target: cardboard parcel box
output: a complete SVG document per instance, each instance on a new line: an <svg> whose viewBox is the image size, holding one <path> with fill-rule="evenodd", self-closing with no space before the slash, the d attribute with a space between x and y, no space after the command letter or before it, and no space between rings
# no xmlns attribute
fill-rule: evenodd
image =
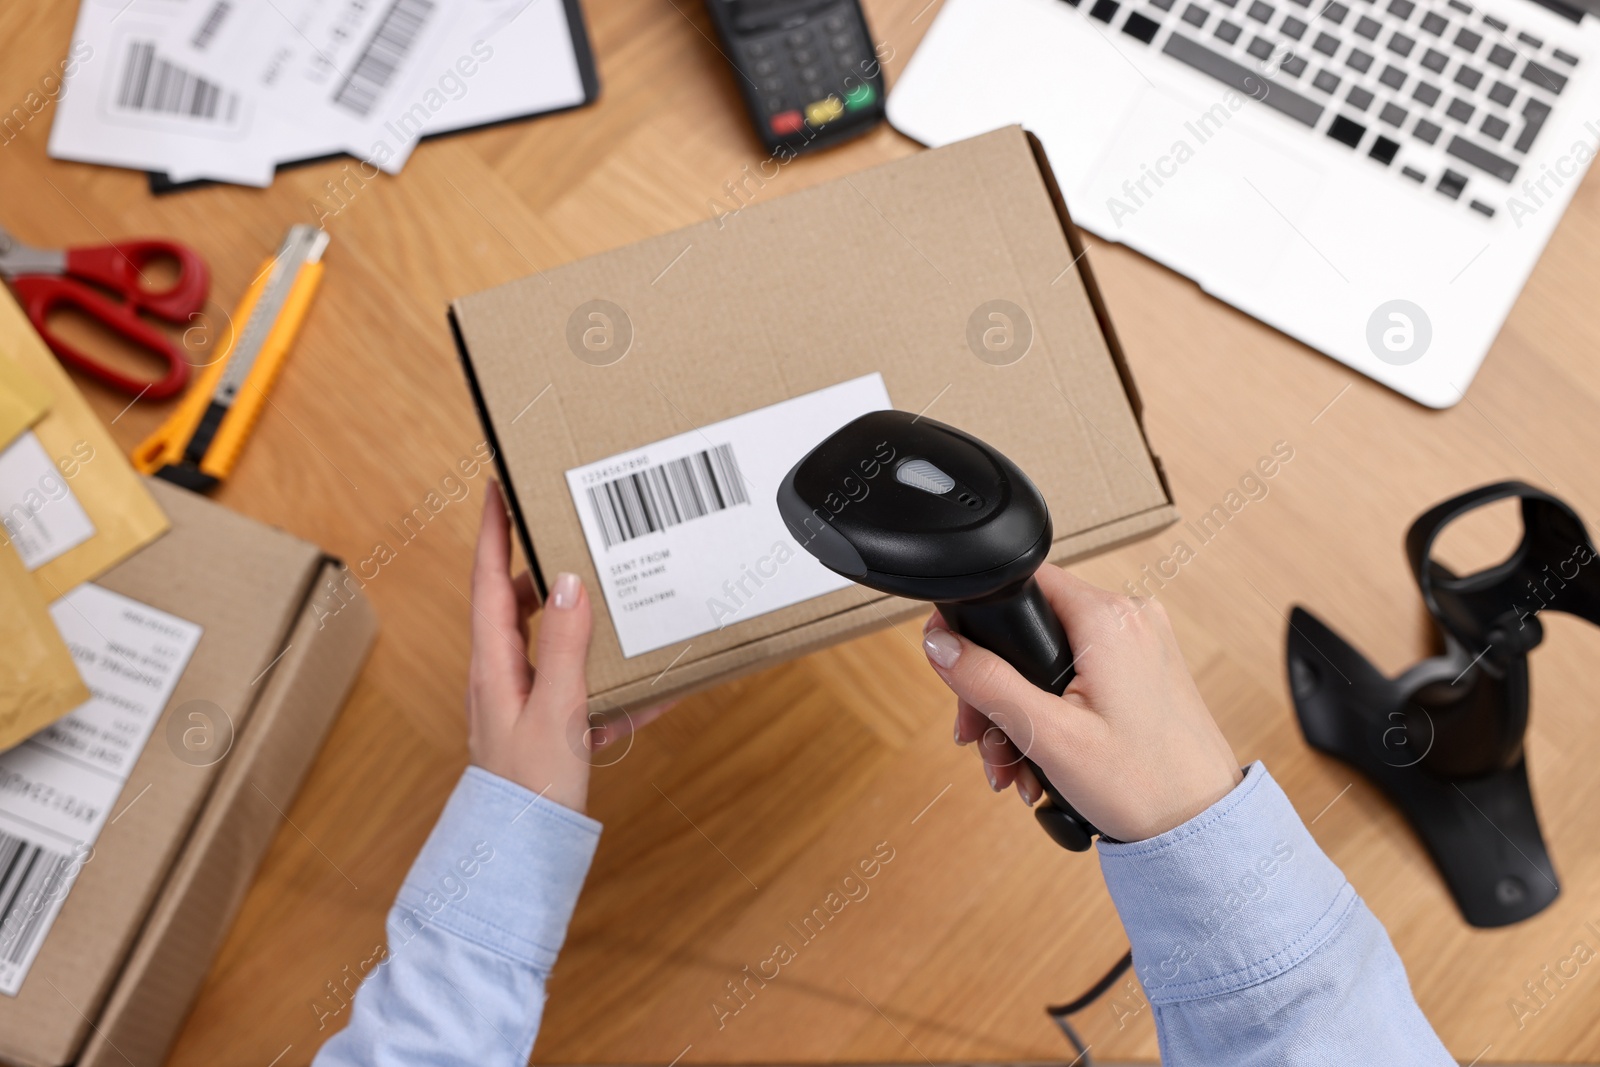
<svg viewBox="0 0 1600 1067"><path fill-rule="evenodd" d="M331 614L314 597L339 567L314 546L160 481L148 487L171 521L169 532L90 583L71 589L51 609L95 698L52 726L0 756L0 870L8 866L0 947L0 1044L0 1061L32 1067L155 1067L163 1062L262 859L376 637L376 619L358 593Z"/></svg>
<svg viewBox="0 0 1600 1067"><path fill-rule="evenodd" d="M1177 518L1163 476L1142 432L1137 394L1042 150L1033 136L1013 127L872 169L457 300L450 311L461 356L541 593L559 570L575 571L599 597L589 668L591 705L599 709L662 700L844 639L926 608L857 587L822 568L790 539L775 508L775 489L788 468L830 432L867 410L895 406L956 426L1000 448L1037 482L1055 523L1052 560L1066 563L1153 533Z"/></svg>

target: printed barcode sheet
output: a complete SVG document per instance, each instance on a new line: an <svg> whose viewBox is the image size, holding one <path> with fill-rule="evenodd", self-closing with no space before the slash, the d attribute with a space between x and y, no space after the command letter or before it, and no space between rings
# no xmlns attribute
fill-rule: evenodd
<svg viewBox="0 0 1600 1067"><path fill-rule="evenodd" d="M136 803L137 797L124 795L124 788L199 640L201 627L88 582L51 604L51 613L91 693L91 699L57 722L0 755L0 993L16 996L84 865L92 862L93 845L106 825Z"/></svg>
<svg viewBox="0 0 1600 1067"><path fill-rule="evenodd" d="M191 45L197 50L203 52L208 48L234 7L229 0L216 0L190 38Z"/></svg>
<svg viewBox="0 0 1600 1067"><path fill-rule="evenodd" d="M403 65L435 7L431 0L393 0L381 23L349 75L334 95L334 102L363 117L367 116Z"/></svg>
<svg viewBox="0 0 1600 1067"><path fill-rule="evenodd" d="M31 840L0 831L0 967L18 967L37 950L40 931L47 921L49 907L64 898L73 859L86 854L76 845L72 853L57 851Z"/></svg>
<svg viewBox="0 0 1600 1067"><path fill-rule="evenodd" d="M731 444L722 444L703 451L620 476L588 488L589 497L607 549L608 547L749 501Z"/></svg>
<svg viewBox="0 0 1600 1067"><path fill-rule="evenodd" d="M565 472L568 484L623 655L632 657L681 642L847 586L848 581L828 571L795 544L776 509L776 492L781 479L801 457L831 432L862 414L891 406L881 375L874 373L761 408Z"/></svg>
<svg viewBox="0 0 1600 1067"><path fill-rule="evenodd" d="M130 41L128 47L119 91L116 98L117 106L124 109L186 116L195 119L232 121L237 115L238 96L205 79L185 71L156 54L154 41Z"/></svg>

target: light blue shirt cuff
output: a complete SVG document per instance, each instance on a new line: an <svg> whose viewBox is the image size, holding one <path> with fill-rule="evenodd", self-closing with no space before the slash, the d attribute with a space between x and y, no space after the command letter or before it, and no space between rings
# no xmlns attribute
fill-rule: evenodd
<svg viewBox="0 0 1600 1067"><path fill-rule="evenodd" d="M1104 877L1132 943L1136 971L1151 1003L1162 1004L1210 997L1262 983L1296 966L1329 940L1359 909L1359 899L1341 872L1320 850L1279 786L1259 761L1249 767L1242 782L1212 807L1170 831L1144 841L1097 846Z"/></svg>
<svg viewBox="0 0 1600 1067"><path fill-rule="evenodd" d="M430 836L405 879L389 917L390 953L399 953L405 944L429 926L451 933L485 949L548 974L560 950L598 842L601 824L474 765L466 768Z"/></svg>

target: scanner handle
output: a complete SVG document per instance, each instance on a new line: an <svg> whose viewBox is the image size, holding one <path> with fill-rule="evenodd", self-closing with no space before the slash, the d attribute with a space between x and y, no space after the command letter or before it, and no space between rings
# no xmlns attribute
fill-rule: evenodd
<svg viewBox="0 0 1600 1067"><path fill-rule="evenodd" d="M938 604L939 612L952 630L1009 662L1027 681L1059 697L1074 676L1073 656L1064 630L1034 576L1019 587L979 600ZM1076 811L1032 760L1027 761L1049 798L1035 809L1036 818L1055 842L1072 851L1087 851L1095 835L1105 836Z"/></svg>
<svg viewBox="0 0 1600 1067"><path fill-rule="evenodd" d="M1031 684L1059 696L1071 682L1074 672L1072 655L1065 632L1036 579L1030 576L1022 585L984 599L938 604L941 614L952 629L1007 661Z"/></svg>

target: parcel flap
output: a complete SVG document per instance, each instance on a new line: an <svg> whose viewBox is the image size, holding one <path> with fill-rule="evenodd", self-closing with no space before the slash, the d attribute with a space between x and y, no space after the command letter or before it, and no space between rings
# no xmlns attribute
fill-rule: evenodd
<svg viewBox="0 0 1600 1067"><path fill-rule="evenodd" d="M0 751L8 749L86 701L90 695L79 675L70 652L54 624L37 585L12 547L0 544L0 603L6 607L0 613Z"/></svg>
<svg viewBox="0 0 1600 1067"><path fill-rule="evenodd" d="M49 393L35 377L23 371L20 366L0 352L0 449L10 445L23 430L37 422L48 410L50 399Z"/></svg>

